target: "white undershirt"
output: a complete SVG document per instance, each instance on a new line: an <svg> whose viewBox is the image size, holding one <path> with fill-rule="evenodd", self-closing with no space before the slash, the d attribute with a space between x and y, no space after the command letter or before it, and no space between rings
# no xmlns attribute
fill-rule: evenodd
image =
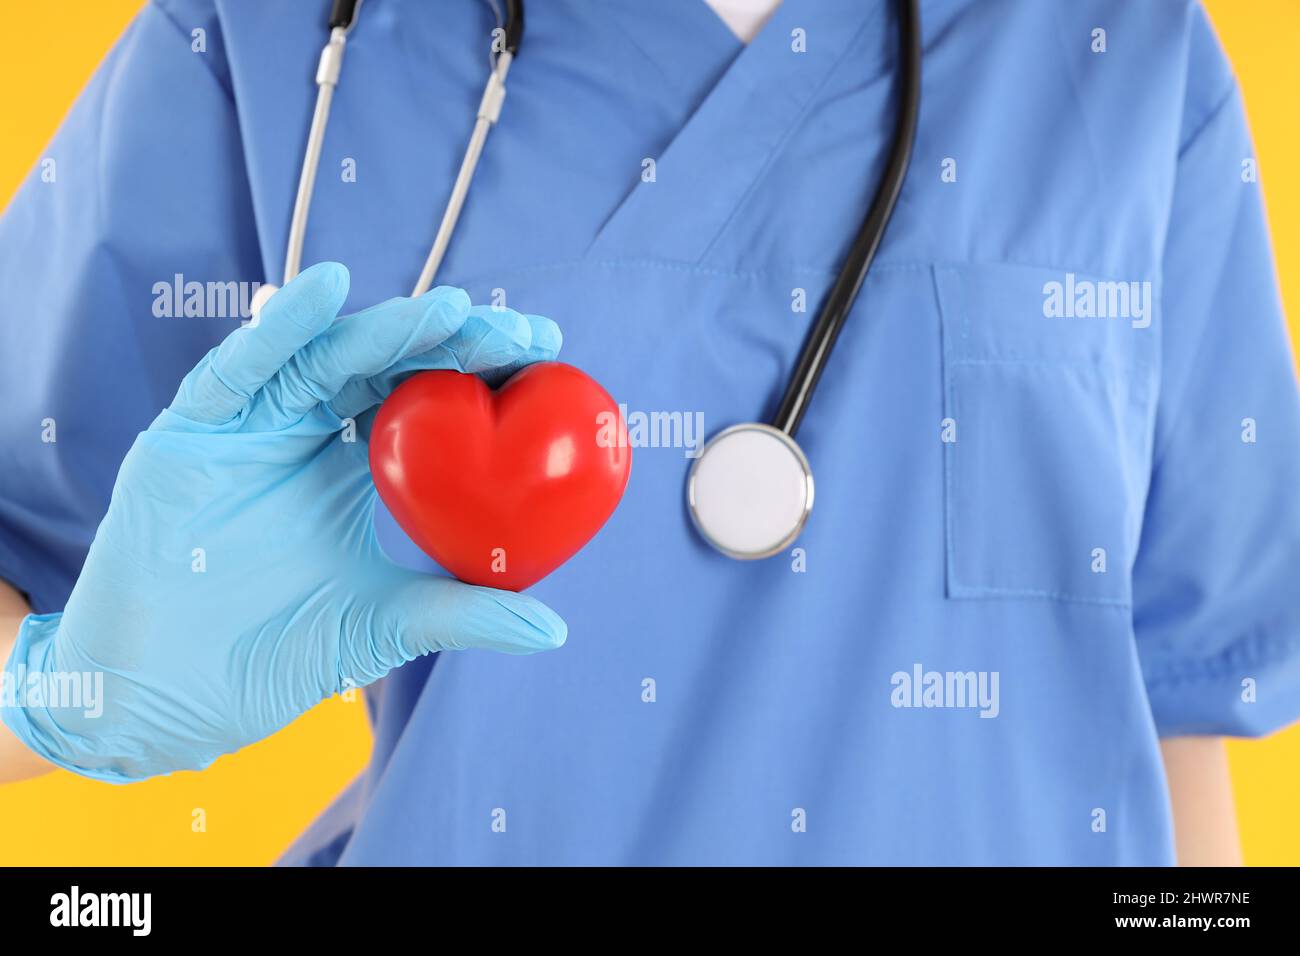
<svg viewBox="0 0 1300 956"><path fill-rule="evenodd" d="M746 43L752 41L780 4L781 0L704 0L739 39Z"/></svg>

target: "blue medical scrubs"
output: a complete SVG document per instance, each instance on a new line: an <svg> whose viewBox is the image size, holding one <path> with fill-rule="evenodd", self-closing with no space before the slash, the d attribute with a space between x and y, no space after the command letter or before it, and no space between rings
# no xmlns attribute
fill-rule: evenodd
<svg viewBox="0 0 1300 956"><path fill-rule="evenodd" d="M731 562L700 542L683 505L688 435L643 434L624 503L588 548L532 590L568 620L569 643L543 656L444 653L409 663L368 692L376 742L370 767L287 854L286 862L326 864L1163 864L1174 860L1160 735L1263 735L1300 716L1300 408L1240 92L1203 10L1193 1L926 0L923 6L924 88L913 164L889 232L798 435L816 473L816 508L795 549L763 562ZM559 321L566 360L587 370L634 414L702 413L706 432L771 415L807 330L873 194L890 138L898 94L895 8L882 0L786 0L754 42L744 47L701 0L548 0L530 5L524 47L440 281ZM240 319L158 314L156 283L278 280L329 3L156 0L135 20L69 116L39 164L0 223L0 575L28 593L37 612L63 607L130 441L171 398L181 376ZM351 309L410 290L445 202L486 76L491 9L479 0L366 0L348 48L311 214L305 261L342 260L352 272ZM395 561L432 568L381 509L379 535ZM57 422L57 442L40 441L46 418Z"/></svg>

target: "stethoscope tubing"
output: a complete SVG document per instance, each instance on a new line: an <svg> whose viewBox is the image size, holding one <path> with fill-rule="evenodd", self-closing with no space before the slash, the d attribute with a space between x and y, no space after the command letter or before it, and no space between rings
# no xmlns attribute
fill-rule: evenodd
<svg viewBox="0 0 1300 956"><path fill-rule="evenodd" d="M814 488L811 467L794 439L841 330L866 279L903 188L917 131L921 81L921 48L918 0L898 0L900 93L892 143L884 170L867 214L856 233L843 266L809 330L776 413L770 424L752 423L731 428L712 438L692 467L688 480L688 505L702 536L724 554L749 560L775 554L797 538L811 509ZM764 540L762 548L732 546L709 532L709 522L702 518L696 489L702 462L711 449L720 454L721 441L752 432L766 432L794 461L801 476L796 519L774 544ZM504 29L495 45L492 67L476 116L475 125L430 251L412 294L418 296L430 287L450 243L490 129L498 121L505 96L505 79L523 38L523 0L504 0ZM288 237L283 281L292 280L300 268L309 210L333 97L339 80L344 52L362 0L333 0L329 24L330 36L322 52L315 79L318 91ZM749 462L741 461L738 479L744 484L752 473ZM718 467L735 467L724 455ZM276 286L269 285L258 291L274 294Z"/></svg>
<svg viewBox="0 0 1300 956"><path fill-rule="evenodd" d="M491 128L498 121L505 98L505 79L522 42L524 27L524 0L505 0L502 36L476 115L475 125L431 248L411 294L415 298L429 289L447 251ZM287 240L282 282L290 282L300 270L312 197L335 90L338 85L348 37L355 25L362 0L334 0L329 17L329 38L321 53L315 79L318 91L304 154ZM272 293L277 286L268 286Z"/></svg>
<svg viewBox="0 0 1300 956"><path fill-rule="evenodd" d="M900 76L901 92L889 158L868 212L856 234L845 261L807 335L770 425L794 439L839 335L868 274L902 190L910 162L918 121L921 81L921 47L918 0L898 0ZM504 0L504 41L480 103L473 132L434 241L412 295L418 295L429 288L448 247L491 126L496 124L504 97L504 78L522 42L524 15L522 0ZM362 0L334 0L329 20L330 38L323 51L316 78L318 92L288 237L283 281L290 281L299 271L315 179L334 91L338 83L344 49Z"/></svg>
<svg viewBox="0 0 1300 956"><path fill-rule="evenodd" d="M901 192L910 162L918 121L921 84L921 47L918 0L899 0L900 61L902 90L890 154L870 209L856 236L843 266L807 336L771 425L793 438L798 430L836 341L869 271Z"/></svg>

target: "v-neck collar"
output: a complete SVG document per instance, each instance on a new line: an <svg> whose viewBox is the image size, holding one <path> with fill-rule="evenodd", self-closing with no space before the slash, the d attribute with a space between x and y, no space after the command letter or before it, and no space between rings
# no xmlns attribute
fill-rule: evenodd
<svg viewBox="0 0 1300 956"><path fill-rule="evenodd" d="M588 251L594 257L648 256L700 264L736 209L756 185L773 154L797 129L800 119L844 56L878 57L880 45L861 41L866 30L881 27L885 0L785 0L753 41L745 47L737 40L738 54L665 149L654 157L654 181L639 180L598 233ZM717 22L715 28L726 28L702 0L697 0L701 14Z"/></svg>

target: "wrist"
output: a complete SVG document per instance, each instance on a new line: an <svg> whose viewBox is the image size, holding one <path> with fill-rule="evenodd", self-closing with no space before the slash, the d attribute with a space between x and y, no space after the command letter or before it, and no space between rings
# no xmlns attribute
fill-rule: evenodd
<svg viewBox="0 0 1300 956"><path fill-rule="evenodd" d="M30 708L40 699L39 690L43 683L40 674L33 683L30 679L34 648L45 646L40 633L50 625L40 626L42 619L56 618L60 615L6 614L0 624L4 632L0 640L0 658L5 661L0 675L0 783L19 782L54 770L58 764L51 760L37 739L37 733L30 719Z"/></svg>
<svg viewBox="0 0 1300 956"><path fill-rule="evenodd" d="M51 665L53 644L63 616L61 612L40 615L30 614L23 618L0 679L0 721L31 754L45 765L36 771L59 767L93 779L122 783L133 779L111 768L111 758L106 759L96 725L104 710L104 673L97 671L67 671ZM83 755L69 743L92 744L91 752Z"/></svg>

